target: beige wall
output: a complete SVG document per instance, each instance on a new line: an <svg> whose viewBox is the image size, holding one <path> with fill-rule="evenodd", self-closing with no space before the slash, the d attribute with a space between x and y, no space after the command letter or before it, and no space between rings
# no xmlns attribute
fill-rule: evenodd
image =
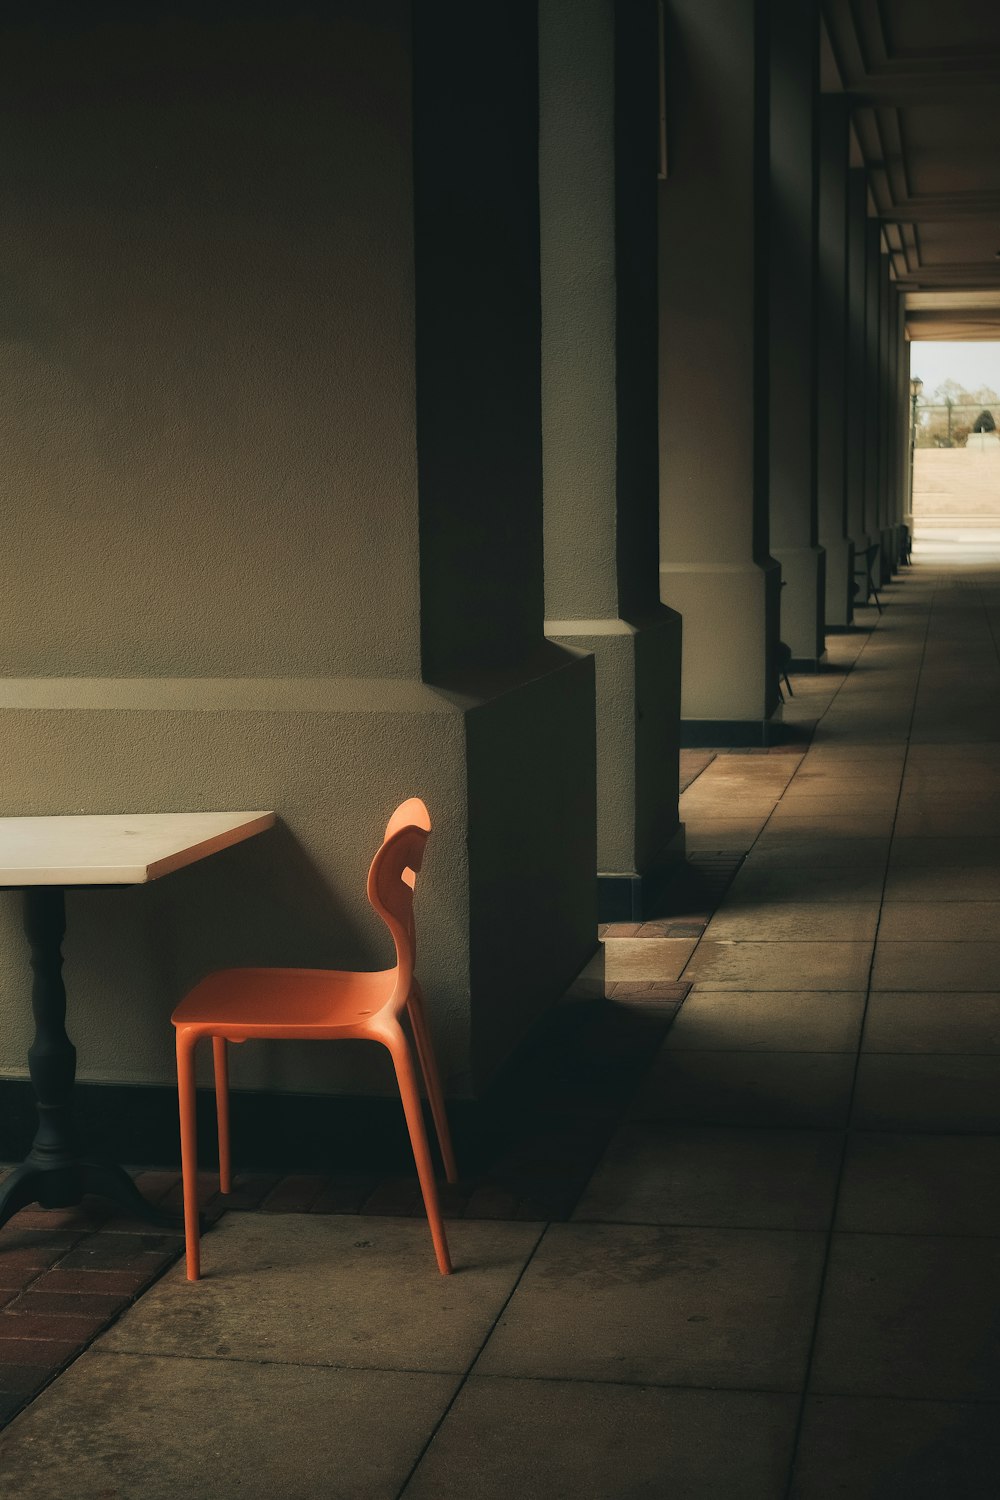
<svg viewBox="0 0 1000 1500"><path fill-rule="evenodd" d="M418 583L410 562L417 534L410 91L406 6L377 0L362 24L334 5L328 23L250 23L241 28L184 23L111 37L99 28L6 40L0 183L5 322L2 356L0 503L6 522L0 613L0 657L6 674L166 675L407 674L417 670Z"/></svg>

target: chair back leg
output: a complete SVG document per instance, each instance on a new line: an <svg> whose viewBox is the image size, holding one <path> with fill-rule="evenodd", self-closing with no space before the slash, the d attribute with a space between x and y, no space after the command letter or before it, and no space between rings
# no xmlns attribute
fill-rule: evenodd
<svg viewBox="0 0 1000 1500"><path fill-rule="evenodd" d="M179 1112L180 1118L181 1153L187 1279L194 1281L200 1278L200 1254L195 1075L195 1044L197 1038L178 1027L176 1040Z"/></svg>
<svg viewBox="0 0 1000 1500"><path fill-rule="evenodd" d="M409 1047L401 1027L396 1026L385 1042L392 1057L419 1181L429 1224L438 1267L442 1275L450 1274L452 1269L444 1225L423 1118L420 1095Z"/></svg>
<svg viewBox="0 0 1000 1500"><path fill-rule="evenodd" d="M448 1125L443 1092L434 1052L430 1038L421 992L415 988L407 1004L407 1011L413 1033L418 1062L423 1076L435 1129L448 1182L454 1184L458 1182L458 1172Z"/></svg>
<svg viewBox="0 0 1000 1500"><path fill-rule="evenodd" d="M216 1100L220 1191L228 1195L232 1190L231 1167L228 1062L226 1038L219 1036L212 1036Z"/></svg>

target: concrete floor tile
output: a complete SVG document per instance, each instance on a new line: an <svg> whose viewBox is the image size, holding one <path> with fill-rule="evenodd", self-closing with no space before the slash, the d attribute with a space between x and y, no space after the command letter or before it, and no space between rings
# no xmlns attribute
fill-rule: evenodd
<svg viewBox="0 0 1000 1500"><path fill-rule="evenodd" d="M755 820L712 819L689 815L691 820L686 823L686 847L690 850L711 850L744 852L752 847L764 827L766 819L762 817Z"/></svg>
<svg viewBox="0 0 1000 1500"><path fill-rule="evenodd" d="M846 762L835 766L810 764L807 757L787 788L786 797L813 797L835 801L841 808L858 806L865 797L895 801L903 778L902 767L887 767L857 762Z"/></svg>
<svg viewBox="0 0 1000 1500"><path fill-rule="evenodd" d="M938 868L945 866L1000 869L1000 838L993 836L982 837L964 835L935 837L917 836L897 837L893 843L889 871L893 873L906 869Z"/></svg>
<svg viewBox="0 0 1000 1500"><path fill-rule="evenodd" d="M582 971L581 978L602 976L608 984L624 980L673 981L677 979L697 946L698 939L644 938L607 938L603 941L601 949L588 966Z"/></svg>
<svg viewBox="0 0 1000 1500"><path fill-rule="evenodd" d="M853 744L825 744L821 734L809 748L803 762L803 769L818 769L842 763L871 762L874 767L898 767L901 771L906 752L904 746Z"/></svg>
<svg viewBox="0 0 1000 1500"><path fill-rule="evenodd" d="M625 1123L611 1143L575 1211L573 1220L782 1229L823 1230L829 1226L842 1147L839 1131L756 1130L634 1122Z"/></svg>
<svg viewBox="0 0 1000 1500"><path fill-rule="evenodd" d="M849 838L888 838L893 829L894 808L878 811L867 809L847 809L836 812L819 811L807 806L780 803L772 814L762 839L763 846L769 846L780 834L782 838L797 836L807 839L818 838L830 839Z"/></svg>
<svg viewBox="0 0 1000 1500"><path fill-rule="evenodd" d="M683 973L684 980L710 989L815 990L862 990L867 987L872 948L872 942L780 941L772 942L720 942L707 940L702 941Z"/></svg>
<svg viewBox="0 0 1000 1500"><path fill-rule="evenodd" d="M530 1223L454 1220L447 1227L456 1273L444 1278L436 1270L426 1221L375 1216L324 1216L230 1213L203 1239L203 1280L189 1284L181 1262L110 1329L101 1346L118 1352L197 1355L211 1358L222 1349L229 1357L287 1363L460 1372L468 1365L535 1246L541 1229Z"/></svg>
<svg viewBox="0 0 1000 1500"><path fill-rule="evenodd" d="M777 906L763 899L755 909L744 903L731 903L728 896L706 929L706 939L721 941L747 941L762 939L773 943L793 940L874 941L879 915L879 902L810 902L806 900Z"/></svg>
<svg viewBox="0 0 1000 1500"><path fill-rule="evenodd" d="M839 816L848 810L854 815L892 814L896 808L899 794L895 782L882 789L848 783L831 784L808 781L800 785L795 781L787 788L778 805L783 812L823 816Z"/></svg>
<svg viewBox="0 0 1000 1500"><path fill-rule="evenodd" d="M990 1403L951 1403L832 1396L807 1398L790 1500L955 1500L979 1500L995 1493L1000 1464L1000 1432L995 1409Z"/></svg>
<svg viewBox="0 0 1000 1500"><path fill-rule="evenodd" d="M886 880L885 903L910 902L958 902L967 903L1000 901L1000 863L981 866L942 861L937 864L910 865L890 867Z"/></svg>
<svg viewBox="0 0 1000 1500"><path fill-rule="evenodd" d="M1000 1177L1000 1137L985 1136L854 1132L850 1137L838 1201L836 1228L848 1232L947 1235L967 1234L1000 1236L1000 1197L995 1189Z"/></svg>
<svg viewBox="0 0 1000 1500"><path fill-rule="evenodd" d="M547 1500L608 1500L612 1496L638 1500L663 1500L663 1496L700 1500L739 1495L741 1500L771 1500L780 1493L789 1468L795 1423L794 1397L731 1391L670 1390L619 1385L472 1377L460 1393L401 1500Z"/></svg>
<svg viewBox="0 0 1000 1500"><path fill-rule="evenodd" d="M995 990L1000 976L1000 942L938 941L885 941L880 937L876 945L872 982L872 990L931 990L954 991Z"/></svg>
<svg viewBox="0 0 1000 1500"><path fill-rule="evenodd" d="M636 1119L736 1126L836 1129L846 1125L855 1060L850 1054L686 1051L663 1048L644 1081L633 1109Z"/></svg>
<svg viewBox="0 0 1000 1500"><path fill-rule="evenodd" d="M827 1267L811 1375L811 1391L816 1394L884 1396L939 1400L1000 1399L1000 1324L996 1312L1000 1251L994 1240L956 1237L835 1234Z"/></svg>
<svg viewBox="0 0 1000 1500"><path fill-rule="evenodd" d="M931 991L873 991L868 1003L862 1046L867 1053L964 1053L980 1055L1000 1054L1000 991L953 992Z"/></svg>
<svg viewBox="0 0 1000 1500"><path fill-rule="evenodd" d="M219 1358L132 1356L91 1350L82 1356L0 1435L0 1465L6 1493L21 1500L182 1500L242 1500L267 1495L296 1500L395 1500L427 1437L446 1408L459 1379L453 1375L377 1370L340 1370Z"/></svg>
<svg viewBox="0 0 1000 1500"><path fill-rule="evenodd" d="M985 806L964 806L953 803L915 805L908 803L900 807L895 832L898 837L995 837L1000 833L1000 807Z"/></svg>
<svg viewBox="0 0 1000 1500"><path fill-rule="evenodd" d="M679 803L681 817L686 821L690 818L738 818L748 820L768 817L773 809L780 790L778 786L771 792L762 792L742 786L738 791L727 788L707 788L698 784L681 796Z"/></svg>
<svg viewBox="0 0 1000 1500"><path fill-rule="evenodd" d="M779 904L789 903L845 902L851 904L878 902L882 891L883 877L880 869L860 873L848 865L817 865L782 868L767 862L762 863L755 857L752 864L743 864L726 893L724 910L731 913L737 906L748 904L755 906L766 904L769 910L777 914Z"/></svg>
<svg viewBox="0 0 1000 1500"><path fill-rule="evenodd" d="M957 901L892 903L883 910L879 924L879 939L887 941L942 941L955 940L976 942L1000 939L1000 901L961 902Z"/></svg>
<svg viewBox="0 0 1000 1500"><path fill-rule="evenodd" d="M795 1052L856 1052L865 1002L863 992L767 991L744 992L727 990L717 992L699 988L687 997L665 1041L666 1049Z"/></svg>
<svg viewBox="0 0 1000 1500"><path fill-rule="evenodd" d="M795 868L821 866L846 865L853 873L883 871L886 865L889 851L889 838L837 838L818 835L805 837L799 830L793 832L776 830L773 834L762 835L747 861L752 867Z"/></svg>
<svg viewBox="0 0 1000 1500"><path fill-rule="evenodd" d="M866 1053L860 1057L852 1121L856 1128L910 1131L1000 1133L1000 1058L962 1055L893 1055Z"/></svg>
<svg viewBox="0 0 1000 1500"><path fill-rule="evenodd" d="M672 1228L574 1223L550 1226L474 1369L481 1374L795 1391L802 1381L817 1297L824 1242L822 1234L732 1229Z"/></svg>

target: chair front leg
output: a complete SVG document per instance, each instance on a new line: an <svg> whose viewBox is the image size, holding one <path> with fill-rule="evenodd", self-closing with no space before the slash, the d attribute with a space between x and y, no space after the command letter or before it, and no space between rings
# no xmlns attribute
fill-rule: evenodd
<svg viewBox="0 0 1000 1500"><path fill-rule="evenodd" d="M195 1048L198 1038L195 1032L178 1026L176 1040L178 1091L187 1278L193 1281L200 1278L200 1254L195 1073Z"/></svg>
<svg viewBox="0 0 1000 1500"><path fill-rule="evenodd" d="M392 1056L420 1185L431 1233L438 1268L443 1275L450 1274L452 1269L445 1230L423 1118L420 1095L409 1047L401 1027L395 1025L391 1032L381 1038Z"/></svg>

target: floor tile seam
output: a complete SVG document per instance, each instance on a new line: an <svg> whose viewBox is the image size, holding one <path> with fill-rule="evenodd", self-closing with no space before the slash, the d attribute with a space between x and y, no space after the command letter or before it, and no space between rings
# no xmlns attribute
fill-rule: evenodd
<svg viewBox="0 0 1000 1500"><path fill-rule="evenodd" d="M834 1242L834 1228L839 1212L844 1185L850 1135L848 1127L841 1147L834 1180L830 1224L819 1272L813 1320L805 1357L802 1392L792 1445L784 1500L792 1500L808 1394L810 1390L828 1274ZM882 881L875 935L869 965L857 1045L846 1105L846 1120L849 1128L854 1116L865 1031L874 977L875 955L888 881L892 842L905 778L916 706L916 691L905 740L899 787L886 860L882 872ZM926 607L917 683L922 675L933 613L934 595ZM880 613L874 629L857 656L860 662L882 623L883 617Z"/></svg>
<svg viewBox="0 0 1000 1500"><path fill-rule="evenodd" d="M689 1047L675 1045L667 1047L666 1051L705 1056L748 1056L825 1057L829 1056L838 1057L853 1056L857 1048L853 1046L819 1048L814 1046L806 1048L757 1046ZM958 1054L914 1054L905 1052L898 1054L877 1053L871 1055L887 1055L978 1056L980 1053ZM734 992L718 992L724 994Z"/></svg>
<svg viewBox="0 0 1000 1500"><path fill-rule="evenodd" d="M457 1380L464 1379L468 1372L466 1368L434 1369L412 1367L404 1365L368 1364L351 1364L334 1361L324 1362L299 1359L286 1359L234 1354L204 1354L194 1351L182 1351L158 1348L154 1349L100 1348L92 1351L106 1359L158 1359L222 1365L233 1364L259 1367L313 1370L326 1370L337 1373L374 1373L420 1375L436 1378L447 1377Z"/></svg>
<svg viewBox="0 0 1000 1500"><path fill-rule="evenodd" d="M572 1374L485 1372L470 1375L470 1380L495 1381L509 1381L527 1384L565 1384L635 1390L694 1391L710 1394L735 1394L777 1396L793 1399L799 1397L801 1389L798 1384L785 1387L755 1385L735 1386L723 1384L702 1385L694 1382L626 1379L619 1380Z"/></svg>
<svg viewBox="0 0 1000 1500"><path fill-rule="evenodd" d="M569 1221L571 1227L577 1226L610 1228L688 1230L699 1233L710 1232L770 1235L825 1236L832 1231L834 1238L877 1239L966 1241L1000 1243L1000 1232L992 1234L972 1230L948 1234L916 1229L862 1229L848 1228L837 1224L835 1218L831 1222L816 1226L734 1223L717 1221L697 1222L682 1220L660 1219L655 1220L586 1218Z"/></svg>
<svg viewBox="0 0 1000 1500"><path fill-rule="evenodd" d="M976 1395L954 1396L913 1396L892 1392L821 1390L811 1387L806 1390L806 1400L892 1401L909 1405L977 1406L992 1407L1000 1404L1000 1396Z"/></svg>
<svg viewBox="0 0 1000 1500"><path fill-rule="evenodd" d="M511 1302L551 1227L551 1223L544 1223L514 1282L508 1295L503 1301L463 1374L459 1379L449 1400L419 1451L396 1493L395 1500L401 1500L423 1460L462 1392Z"/></svg>

